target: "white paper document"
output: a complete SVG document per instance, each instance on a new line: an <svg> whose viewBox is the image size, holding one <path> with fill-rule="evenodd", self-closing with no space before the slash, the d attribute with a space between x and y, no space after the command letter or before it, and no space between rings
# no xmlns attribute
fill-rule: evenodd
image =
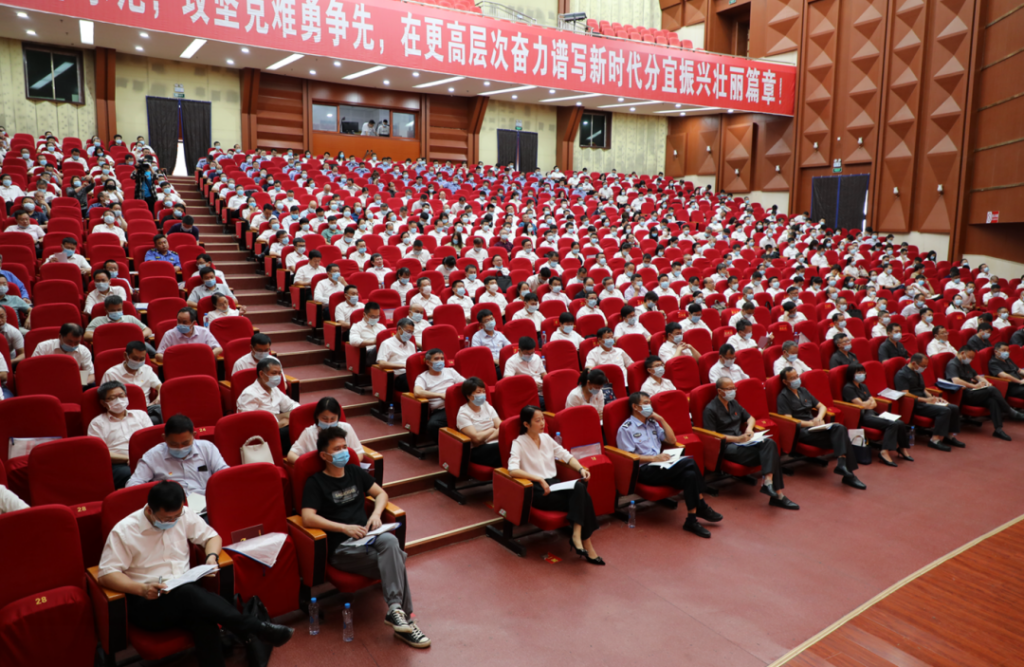
<svg viewBox="0 0 1024 667"><path fill-rule="evenodd" d="M735 443L731 443L742 447L751 446L763 442L768 436L768 431L759 431L755 432L749 440L745 442Z"/></svg>
<svg viewBox="0 0 1024 667"><path fill-rule="evenodd" d="M569 480L550 485L549 486L549 491L554 492L566 490L572 490L575 485L577 480Z"/></svg>
<svg viewBox="0 0 1024 667"><path fill-rule="evenodd" d="M368 532L364 538L358 539L351 538L343 543L347 546L354 546L358 547L373 543L378 536L387 532L393 532L400 527L400 523L385 523L378 529Z"/></svg>
<svg viewBox="0 0 1024 667"><path fill-rule="evenodd" d="M905 395L901 392L893 389L887 388L882 390L879 395L884 398L892 400L897 400L901 399Z"/></svg>
<svg viewBox="0 0 1024 667"><path fill-rule="evenodd" d="M884 412L882 413L878 413L878 417L890 421L900 421L902 417L898 414L889 412Z"/></svg>
<svg viewBox="0 0 1024 667"><path fill-rule="evenodd" d="M274 566L281 549L287 538L286 534L278 532L270 532L240 541L224 547L227 551L244 555L269 568Z"/></svg>
<svg viewBox="0 0 1024 667"><path fill-rule="evenodd" d="M688 458L693 458L685 454L683 449L677 448L673 448L664 451L661 453L671 455L670 461L649 463L649 465L655 466L666 469L672 467L682 460Z"/></svg>
<svg viewBox="0 0 1024 667"><path fill-rule="evenodd" d="M836 422L826 423L821 425L812 427L807 430L814 432L827 430L834 426Z"/></svg>
<svg viewBox="0 0 1024 667"><path fill-rule="evenodd" d="M196 582L203 577L214 572L218 569L216 565L211 565L204 564L192 568L180 575L169 580L163 582L168 587L162 590L162 594L168 593L180 586L187 584Z"/></svg>
<svg viewBox="0 0 1024 667"><path fill-rule="evenodd" d="M952 382L947 381L943 379L936 379L936 386L942 390L951 391L960 391L963 387Z"/></svg>
<svg viewBox="0 0 1024 667"><path fill-rule="evenodd" d="M206 501L205 496L197 493L187 495L187 503L190 509L197 514L206 514Z"/></svg>

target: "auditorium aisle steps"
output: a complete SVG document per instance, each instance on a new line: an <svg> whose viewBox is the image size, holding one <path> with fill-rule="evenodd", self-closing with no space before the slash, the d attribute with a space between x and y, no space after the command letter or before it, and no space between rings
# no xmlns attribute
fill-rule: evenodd
<svg viewBox="0 0 1024 667"><path fill-rule="evenodd" d="M381 453L384 458L384 487L396 504L406 511L408 519L407 550L413 554L483 535L485 526L499 521L490 506L491 492L487 486L466 493L467 503L461 506L434 489L434 481L444 475L434 452L421 460L399 449L398 442L409 434L400 425L390 426L369 414L376 401L368 394L359 394L344 388L352 373L344 369L335 369L325 364L328 348L308 342L309 326L292 323L294 312L290 307L280 305L275 291L267 289L271 278L256 272L257 264L249 260L249 250L239 250L232 230L225 229L214 214L192 178L173 177L172 181L200 230L200 238L218 270L223 271L229 285L255 327L272 338L274 353L282 360L286 374L301 381L300 403L312 403L326 396L334 397L342 405L347 419L366 446Z"/></svg>

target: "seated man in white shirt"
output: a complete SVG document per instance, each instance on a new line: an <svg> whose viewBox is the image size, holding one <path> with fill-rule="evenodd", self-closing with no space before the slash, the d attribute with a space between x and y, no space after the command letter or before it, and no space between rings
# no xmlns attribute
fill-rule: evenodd
<svg viewBox="0 0 1024 667"><path fill-rule="evenodd" d="M472 336L471 347L487 347L496 366L499 362L500 352L504 346L512 344L496 327L496 320L494 314L488 309L482 309L477 312L476 318L480 328Z"/></svg>
<svg viewBox="0 0 1024 667"><path fill-rule="evenodd" d="M425 277L419 277L416 282L416 287L418 291L408 299L409 306L418 305L422 306L425 312L426 319L432 319L433 312L436 307L442 305L442 303L438 296L432 293L432 287L430 279Z"/></svg>
<svg viewBox="0 0 1024 667"><path fill-rule="evenodd" d="M43 341L37 345L32 355L34 357L52 354L71 356L78 364L80 372L83 373L82 382L83 386L90 385L95 382L94 367L91 353L88 348L81 344L84 331L80 325L72 323L66 323L59 329L59 338Z"/></svg>
<svg viewBox="0 0 1024 667"><path fill-rule="evenodd" d="M153 426L152 421L144 410L128 410L127 388L120 382L115 381L101 385L97 390L97 398L105 411L94 418L87 427L87 435L102 439L109 449L112 462L115 489L123 488L133 473L128 465L129 457L129 440L135 432Z"/></svg>
<svg viewBox="0 0 1024 667"><path fill-rule="evenodd" d="M342 341L347 342L351 324L350 317L353 312L364 307L359 301L359 295L357 286L350 284L344 288L345 298L337 306L333 315L333 320L342 331Z"/></svg>
<svg viewBox="0 0 1024 667"><path fill-rule="evenodd" d="M146 506L130 514L115 525L108 535L99 563L98 580L102 586L125 595L128 622L145 631L187 630L191 635L200 665L224 665L220 627L227 629L244 641L252 637L279 647L291 639L294 629L241 614L233 603L206 589L198 582L180 586L168 594L161 593L168 586L163 582L190 570L190 542L204 548L205 564L217 566L223 539L198 515L185 505L186 494L179 483L164 480L149 489Z"/></svg>
<svg viewBox="0 0 1024 667"><path fill-rule="evenodd" d="M666 324L665 340L658 351L658 357L666 364L672 359L686 354L697 360L701 357L700 352L693 346L684 342L681 325L677 322L670 322Z"/></svg>
<svg viewBox="0 0 1024 667"><path fill-rule="evenodd" d="M415 324L410 318L402 318L396 324L395 334L381 343L377 353L376 365L380 368L394 372L394 387L396 391L406 392L410 389L406 375L406 363L409 357L416 353L416 346L413 340L414 336Z"/></svg>
<svg viewBox="0 0 1024 667"><path fill-rule="evenodd" d="M154 426L163 422L160 405L160 391L162 384L153 369L146 364L147 356L147 350L145 344L140 341L130 341L126 346L124 362L109 368L104 374L100 382L103 386L114 381L126 385L134 385L139 387L146 397L148 414Z"/></svg>
<svg viewBox="0 0 1024 667"><path fill-rule="evenodd" d="M715 383L721 377L726 377L735 382L745 379L749 377L738 364L735 363L735 348L726 342L719 350L719 359L712 367L709 371L709 383Z"/></svg>
<svg viewBox="0 0 1024 667"><path fill-rule="evenodd" d="M658 393L675 390L676 388L672 382L664 377L665 371L665 363L657 356L650 356L645 360L644 365L647 376L640 390L652 398Z"/></svg>
<svg viewBox="0 0 1024 667"><path fill-rule="evenodd" d="M564 312L559 314L558 326L548 341L565 340L571 342L577 350L584 339L579 334L574 331L576 318L571 312Z"/></svg>
<svg viewBox="0 0 1024 667"><path fill-rule="evenodd" d="M757 341L753 340L753 331L752 324L745 319L740 319L736 324L736 333L731 336L727 341L737 351L748 349L758 349Z"/></svg>
<svg viewBox="0 0 1024 667"><path fill-rule="evenodd" d="M326 271L328 278L317 283L312 299L323 307L325 316L329 316L328 310L331 294L345 291L346 283L337 264L332 263L326 267Z"/></svg>
<svg viewBox="0 0 1024 667"><path fill-rule="evenodd" d="M308 263L298 269L294 274L292 284L301 287L309 287L313 280L314 276L327 273L327 270L321 265L322 257L322 253L316 249L309 252ZM332 281L328 280L326 282L330 283Z"/></svg>
<svg viewBox="0 0 1024 667"><path fill-rule="evenodd" d="M836 312L830 317L832 325L825 335L825 340L832 340L836 334L842 333L847 335L851 335L847 326L846 314L840 312Z"/></svg>
<svg viewBox="0 0 1024 667"><path fill-rule="evenodd" d="M755 317L756 303L752 301L742 302L741 311L733 314L728 323L731 326L735 328L737 323L741 319L745 319L752 324L758 323ZM766 323L759 323L766 326Z"/></svg>
<svg viewBox="0 0 1024 667"><path fill-rule="evenodd" d="M130 487L151 482L172 479L180 484L188 495L194 494L205 495L208 480L215 473L228 467L217 448L212 442L194 439L194 424L185 415L177 414L168 419L164 427L165 442L152 448L142 456L126 486Z"/></svg>
<svg viewBox="0 0 1024 667"><path fill-rule="evenodd" d="M508 303L505 295L501 293L496 278L492 276L485 279L484 284L486 288L485 292L479 298L478 303L489 303L493 304L497 311L497 315L503 316Z"/></svg>
<svg viewBox="0 0 1024 667"><path fill-rule="evenodd" d="M598 345L591 349L586 358L584 365L585 369L592 369L602 365L613 365L619 367L625 380L628 376L628 367L634 362L625 351L614 346L615 342L613 330L607 327L603 327L596 332ZM613 383L610 382L604 386L605 404L609 403L617 398L614 394Z"/></svg>
<svg viewBox="0 0 1024 667"><path fill-rule="evenodd" d="M681 329L684 334L691 329L701 328L711 334L711 331L707 324L701 321L702 317L702 307L696 303L692 303L687 306L688 317L680 322Z"/></svg>
<svg viewBox="0 0 1024 667"><path fill-rule="evenodd" d="M380 307L378 303L370 301L365 305L362 319L351 326L349 334L349 344L363 351L365 367L368 368L376 362L377 353L376 340L378 334L386 329L385 325L380 322Z"/></svg>
<svg viewBox="0 0 1024 667"><path fill-rule="evenodd" d="M90 272L91 267L87 260L77 252L78 242L75 237L67 236L62 239L62 248L48 258L45 263L72 263L78 266L83 276L88 276Z"/></svg>
<svg viewBox="0 0 1024 667"><path fill-rule="evenodd" d="M464 378L456 370L445 366L444 354L440 349L434 348L426 352L424 360L427 370L416 378L413 390L414 396L419 399L428 399L428 405L430 409L430 415L425 426L426 441L431 442L436 441L439 429L447 425L447 418L445 412L445 393L448 387L463 382Z"/></svg>
<svg viewBox="0 0 1024 667"><path fill-rule="evenodd" d="M231 376L243 370L256 368L261 360L268 358L272 358L271 348L272 344L271 338L266 334L260 333L255 333L250 339L250 344L251 348L250 353L239 357L235 362L230 373Z"/></svg>
<svg viewBox="0 0 1024 667"><path fill-rule="evenodd" d="M448 301L448 305L458 305L463 309L465 318L467 324L471 323L471 311L475 301L467 293L467 289L463 280L457 280L452 283L452 295Z"/></svg>
<svg viewBox="0 0 1024 667"><path fill-rule="evenodd" d="M278 359L269 356L257 362L257 379L239 395L235 409L239 413L261 410L269 412L276 417L279 425L282 450L282 454L286 455L291 442L288 427L290 412L300 405L283 393L280 388L284 377L282 366Z"/></svg>
<svg viewBox="0 0 1024 667"><path fill-rule="evenodd" d="M790 367L794 368L799 375L812 369L798 357L799 347L795 341L790 340L785 342L782 347L783 354L773 363L773 373L777 375L781 373L783 369Z"/></svg>
<svg viewBox="0 0 1024 667"><path fill-rule="evenodd" d="M92 309L96 304L103 303L106 298L113 295L119 296L123 300L130 300L127 295L124 288L116 285L111 285L111 280L109 272L104 269L100 269L94 272L93 277L95 288L86 295L84 311L90 320L92 316Z"/></svg>
<svg viewBox="0 0 1024 667"><path fill-rule="evenodd" d="M526 375L532 378L536 384L541 408L544 408L543 387L543 378L547 373L540 355L536 353L536 342L532 337L524 336L518 340L518 351L507 359L503 373L503 377L509 377L517 375Z"/></svg>
<svg viewBox="0 0 1024 667"><path fill-rule="evenodd" d="M614 336L616 340L625 335L630 334L638 334L644 336L645 340L650 341L651 335L639 322L639 315L634 307L627 304L620 309L620 321L616 326L614 330Z"/></svg>
<svg viewBox="0 0 1024 667"><path fill-rule="evenodd" d="M534 324L535 330L539 333L541 329L544 318L543 314L539 312L539 301L537 296L534 292L529 292L522 298L526 306L514 314L511 320L529 320Z"/></svg>
<svg viewBox="0 0 1024 667"><path fill-rule="evenodd" d="M928 344L926 350L927 356L932 357L941 353L948 352L954 355L958 354L958 350L949 342L949 331L943 326L939 325L932 328L933 338Z"/></svg>

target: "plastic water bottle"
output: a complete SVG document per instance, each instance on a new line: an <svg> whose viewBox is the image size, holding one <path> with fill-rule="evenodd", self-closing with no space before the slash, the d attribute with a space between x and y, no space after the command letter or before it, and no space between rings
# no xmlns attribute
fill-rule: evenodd
<svg viewBox="0 0 1024 667"><path fill-rule="evenodd" d="M628 509L628 528L636 528L636 500L630 502L630 505Z"/></svg>
<svg viewBox="0 0 1024 667"><path fill-rule="evenodd" d="M349 642L353 641L354 637L353 614L350 603L345 603L343 611L343 637L344 641Z"/></svg>
<svg viewBox="0 0 1024 667"><path fill-rule="evenodd" d="M211 315L208 311L207 313L204 314L204 328L209 328Z"/></svg>
<svg viewBox="0 0 1024 667"><path fill-rule="evenodd" d="M560 432L556 432L556 435L554 439L556 443L560 446L562 446L563 442Z"/></svg>
<svg viewBox="0 0 1024 667"><path fill-rule="evenodd" d="M916 435L915 426L911 425L908 431L908 442L910 446L914 446L916 442Z"/></svg>
<svg viewBox="0 0 1024 667"><path fill-rule="evenodd" d="M316 598L312 597L308 606L309 614L309 634L314 636L318 634L320 630L319 625L319 606Z"/></svg>
<svg viewBox="0 0 1024 667"><path fill-rule="evenodd" d="M388 426L394 426L395 420L395 414L394 405L390 403L387 415L387 422Z"/></svg>
<svg viewBox="0 0 1024 667"><path fill-rule="evenodd" d="M546 345L547 341L547 335L546 331L542 331L541 334L541 346Z"/></svg>

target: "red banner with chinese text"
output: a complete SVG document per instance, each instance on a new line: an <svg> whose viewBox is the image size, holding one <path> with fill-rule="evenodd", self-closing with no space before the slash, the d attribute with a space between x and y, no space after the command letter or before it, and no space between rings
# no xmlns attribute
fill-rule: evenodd
<svg viewBox="0 0 1024 667"><path fill-rule="evenodd" d="M791 116L794 112L796 68L790 65L581 34L508 22L483 16L390 0L351 2L336 0L9 0L3 4L95 21L250 46L258 46L298 53L484 79L516 85L534 85L538 87Z"/></svg>

